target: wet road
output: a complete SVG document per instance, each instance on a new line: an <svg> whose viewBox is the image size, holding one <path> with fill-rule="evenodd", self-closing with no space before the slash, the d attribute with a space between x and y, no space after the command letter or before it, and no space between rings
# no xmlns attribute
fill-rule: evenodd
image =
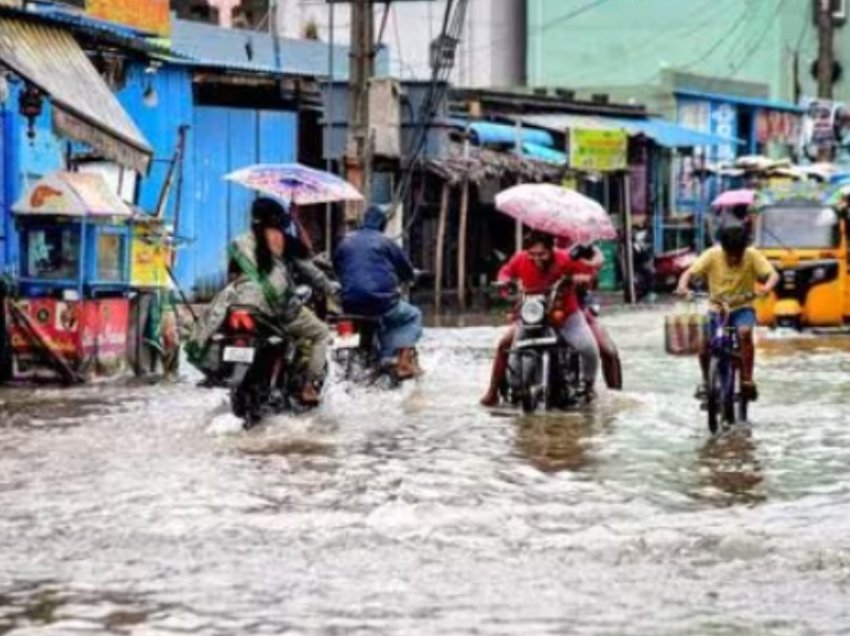
<svg viewBox="0 0 850 636"><path fill-rule="evenodd" d="M195 389L191 377L176 385L0 391L0 634L790 634L850 634L850 382L850 341L835 338L797 341L773 338L760 344L760 401L752 409L753 426L711 440L691 395L698 376L694 361L663 355L660 312L626 312L606 319L623 350L627 393L605 395L590 413L528 418L489 414L476 406L498 331L487 327L430 330L424 350L425 382L392 394L334 387L320 413L302 420L280 418L249 434L238 432L220 393Z"/></svg>

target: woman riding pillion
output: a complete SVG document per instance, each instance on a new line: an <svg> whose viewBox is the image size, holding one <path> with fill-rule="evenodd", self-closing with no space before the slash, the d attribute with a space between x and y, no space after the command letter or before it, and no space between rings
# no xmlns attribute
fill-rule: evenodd
<svg viewBox="0 0 850 636"><path fill-rule="evenodd" d="M590 282L601 264L601 254L595 249L593 260L574 260L566 250L554 248L554 236L535 231L529 234L525 241L526 248L512 257L499 271L498 282L507 283L518 280L525 291L544 291L559 283L566 276L571 277L571 282L563 290L564 321L559 329L563 339L576 349L580 355L585 375L586 395L592 396L600 360L597 342L581 310L575 285ZM494 360L489 388L480 402L483 406L494 406L499 403L501 386L506 376L509 352L515 337L516 328L513 324L499 342Z"/></svg>
<svg viewBox="0 0 850 636"><path fill-rule="evenodd" d="M329 295L335 295L338 288L316 267L302 256L295 241L288 241L285 232L289 219L283 207L272 199L258 198L251 207L251 229L234 240L228 248L230 282L213 300L203 320L198 323L187 348L191 360L204 371L203 353L213 335L219 330L227 315L228 308L233 305L251 305L267 315L275 317L284 333L301 343L307 363L307 372L299 400L307 406L319 403L319 387L324 376L329 335L328 327L294 294L295 286L292 278L295 273L310 286Z"/></svg>
<svg viewBox="0 0 850 636"><path fill-rule="evenodd" d="M720 232L720 244L706 250L698 259L681 277L676 292L680 295L688 295L692 278L706 278L708 283L710 304L709 325L712 334L721 320L721 310L729 310L728 324L736 329L740 340L742 357L741 374L743 397L750 401L757 401L758 393L754 380L755 350L753 338L756 317L752 302L754 296L767 296L779 282L779 276L766 257L753 247L749 247L746 229L740 226L724 227ZM699 355L703 384L698 388L697 396L701 399L706 395L710 357L709 341L706 337ZM763 284L760 290L754 293L756 281ZM723 303L730 301L731 305L724 308Z"/></svg>

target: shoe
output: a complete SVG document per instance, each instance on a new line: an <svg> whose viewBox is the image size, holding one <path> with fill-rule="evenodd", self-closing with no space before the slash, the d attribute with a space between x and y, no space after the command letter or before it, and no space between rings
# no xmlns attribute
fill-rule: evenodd
<svg viewBox="0 0 850 636"><path fill-rule="evenodd" d="M490 408L498 406L500 402L500 398L498 390L491 389L480 399L480 405L486 407Z"/></svg>
<svg viewBox="0 0 850 636"><path fill-rule="evenodd" d="M741 396L745 399L750 402L756 402L758 399L758 392L756 384L753 382L741 382Z"/></svg>
<svg viewBox="0 0 850 636"><path fill-rule="evenodd" d="M300 397L300 402L306 406L317 406L320 401L320 395L315 386L312 382L308 382L303 388Z"/></svg>
<svg viewBox="0 0 850 636"><path fill-rule="evenodd" d="M707 397L708 392L707 383L702 383L697 386L694 394L694 398L701 401L705 401Z"/></svg>

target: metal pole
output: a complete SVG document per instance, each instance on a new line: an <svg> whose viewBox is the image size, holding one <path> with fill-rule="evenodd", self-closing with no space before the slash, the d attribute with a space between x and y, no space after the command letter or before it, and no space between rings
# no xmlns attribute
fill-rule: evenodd
<svg viewBox="0 0 850 636"><path fill-rule="evenodd" d="M521 158L523 155L522 139L523 135L522 130L522 122L517 119L515 127L515 150ZM523 225L521 221L517 220L515 224L515 251L520 251L523 247Z"/></svg>
<svg viewBox="0 0 850 636"><path fill-rule="evenodd" d="M470 144L469 137L470 133L469 122L467 122L464 138L463 153L466 173L465 171L462 186L460 216L459 224L458 271L458 294L459 310L466 311L466 275L468 212L469 202L469 148Z"/></svg>

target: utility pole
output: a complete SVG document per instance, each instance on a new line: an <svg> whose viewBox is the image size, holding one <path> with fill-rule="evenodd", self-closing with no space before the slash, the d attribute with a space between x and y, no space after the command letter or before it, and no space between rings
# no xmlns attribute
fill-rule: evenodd
<svg viewBox="0 0 850 636"><path fill-rule="evenodd" d="M371 199L371 141L369 131L369 89L370 81L374 74L374 55L372 1L368 0L351 0L351 43L349 83L349 107L348 111L349 129L345 159L347 180L360 190L367 202Z"/></svg>
<svg viewBox="0 0 850 636"><path fill-rule="evenodd" d="M832 100L834 57L833 41L834 29L832 10L832 0L818 0L817 7L818 11L817 20L818 28L819 48L817 69L818 87L818 98L825 100ZM833 153L831 145L820 149L818 153L818 161L831 161Z"/></svg>
<svg viewBox="0 0 850 636"><path fill-rule="evenodd" d="M834 56L833 40L834 36L834 27L831 0L819 0L818 7L818 31L819 43L818 66L818 96L823 99L832 99Z"/></svg>

